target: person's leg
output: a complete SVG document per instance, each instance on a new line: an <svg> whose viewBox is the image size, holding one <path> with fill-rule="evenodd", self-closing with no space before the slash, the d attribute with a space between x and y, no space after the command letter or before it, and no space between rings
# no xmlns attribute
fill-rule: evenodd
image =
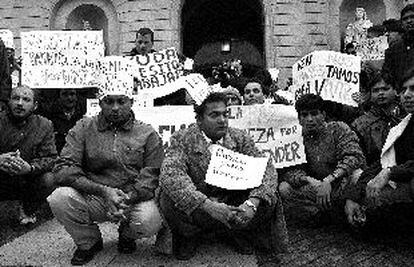
<svg viewBox="0 0 414 267"><path fill-rule="evenodd" d="M1 171L0 172L0 201L11 200L20 200L20 196L21 196L19 184L18 177L12 177L8 175Z"/></svg>
<svg viewBox="0 0 414 267"><path fill-rule="evenodd" d="M46 201L47 196L51 194L55 188L54 183L54 175L49 172L36 177L30 176L21 177L22 181L21 186L21 194L20 198L22 202L23 206L23 212L29 216L34 216L36 211L40 208L41 204Z"/></svg>
<svg viewBox="0 0 414 267"><path fill-rule="evenodd" d="M83 195L71 187L58 187L47 199L52 211L57 219L65 228L72 238L79 249L84 250L88 250L95 244L102 239L98 226L95 222L101 222L106 221L109 219L107 215L107 208L103 199L96 196L88 195Z"/></svg>

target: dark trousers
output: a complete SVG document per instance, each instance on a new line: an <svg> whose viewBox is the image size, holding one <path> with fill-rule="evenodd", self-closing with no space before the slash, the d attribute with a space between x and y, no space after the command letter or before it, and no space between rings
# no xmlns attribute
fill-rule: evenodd
<svg viewBox="0 0 414 267"><path fill-rule="evenodd" d="M262 230L265 228L269 229L274 213L274 207L267 207L263 205L260 205L255 216L247 226L241 227L233 224L231 229L228 229L225 225L211 217L211 216L200 208L197 208L190 216L176 208L173 201L165 194L161 192L160 197L160 208L173 234L177 233L181 235L189 237L208 232L214 232L223 235L224 237L228 235L237 235L246 239L259 250L268 250L270 246L270 231L266 233ZM236 203L225 203L237 206ZM245 199L237 205L242 204Z"/></svg>
<svg viewBox="0 0 414 267"><path fill-rule="evenodd" d="M41 204L46 198L54 189L53 184L53 176L50 172L39 176L33 176L29 175L21 176L11 176L5 173L0 171L0 201L11 200L18 200L22 201L23 205L23 209L27 215L31 215L39 208Z"/></svg>

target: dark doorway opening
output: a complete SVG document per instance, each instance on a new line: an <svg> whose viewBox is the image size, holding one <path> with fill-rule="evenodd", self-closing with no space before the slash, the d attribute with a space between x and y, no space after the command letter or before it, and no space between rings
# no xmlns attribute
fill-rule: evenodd
<svg viewBox="0 0 414 267"><path fill-rule="evenodd" d="M264 20L263 9L261 1L255 0L186 0L182 8L181 17L182 33L183 55L195 59L195 66L198 70L208 68L229 59L240 59L243 66L243 72L247 75L251 67L255 69L264 67L265 63L264 50Z"/></svg>

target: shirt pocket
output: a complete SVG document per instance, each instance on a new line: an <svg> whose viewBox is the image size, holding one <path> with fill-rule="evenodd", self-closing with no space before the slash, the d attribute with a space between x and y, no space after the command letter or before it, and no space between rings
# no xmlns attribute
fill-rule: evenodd
<svg viewBox="0 0 414 267"><path fill-rule="evenodd" d="M145 150L143 146L139 144L127 143L125 143L123 151L124 151L123 160L126 165L128 165L132 166L137 169L141 169L144 165L144 156Z"/></svg>

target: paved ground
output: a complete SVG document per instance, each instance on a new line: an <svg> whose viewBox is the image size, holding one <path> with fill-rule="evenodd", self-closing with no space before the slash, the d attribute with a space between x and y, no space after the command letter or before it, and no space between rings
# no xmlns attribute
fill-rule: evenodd
<svg viewBox="0 0 414 267"><path fill-rule="evenodd" d="M381 215L375 219L376 224L369 226L372 231L354 234L342 224L336 223L321 227L315 227L310 221L287 219L290 233L290 253L283 257L282 266L414 266L413 243L414 232L408 230L414 228L414 222L389 215ZM131 255L119 255L116 251L116 243L117 235L116 226L110 223L101 225L104 239L104 249L89 266L210 266L256 266L256 260L254 256L242 256L234 252L228 247L218 244L205 244L200 247L196 256L188 262L180 262L171 257L159 255L154 250L154 238L138 241L139 247L138 251ZM29 232L12 241L0 247L0 266L10 265L67 266L74 250L73 243L60 225L54 220L50 220ZM408 208L404 210L396 210L400 215L412 210Z"/></svg>

